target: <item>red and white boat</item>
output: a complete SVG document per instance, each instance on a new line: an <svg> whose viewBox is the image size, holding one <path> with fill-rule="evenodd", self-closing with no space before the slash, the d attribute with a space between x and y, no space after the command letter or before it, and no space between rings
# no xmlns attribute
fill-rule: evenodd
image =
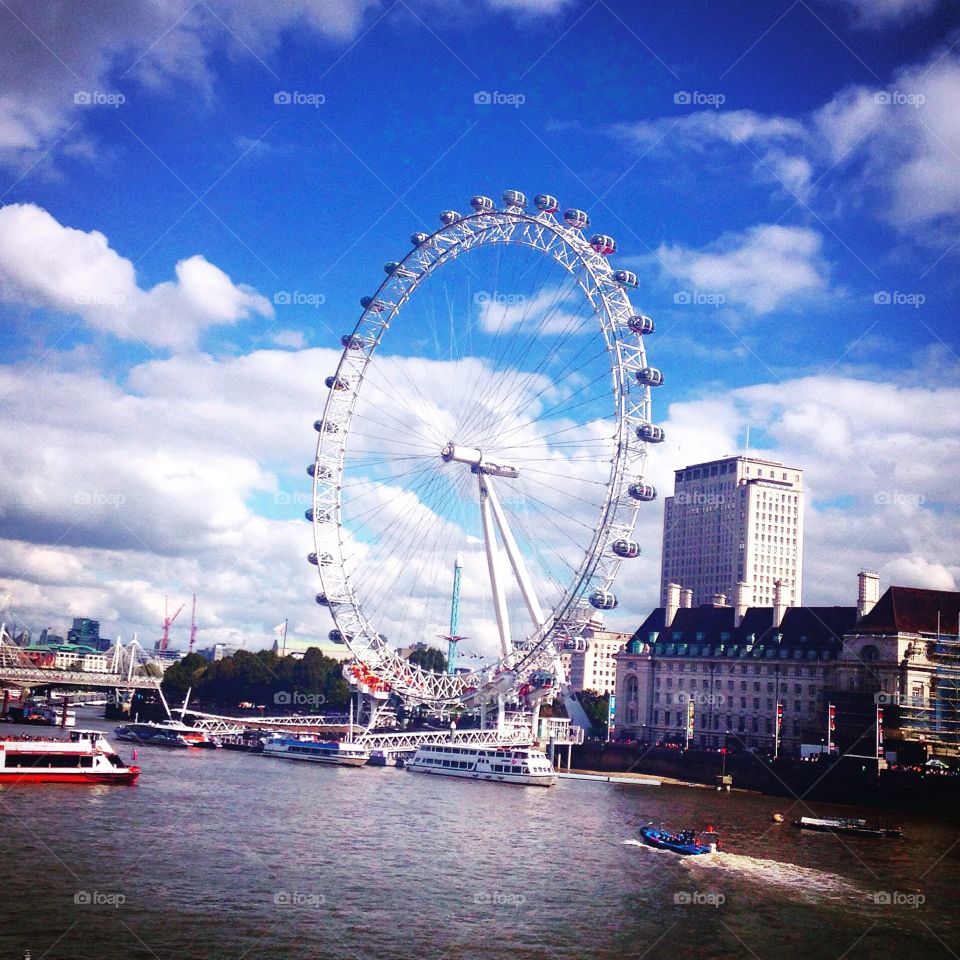
<svg viewBox="0 0 960 960"><path fill-rule="evenodd" d="M44 782L67 783L133 783L141 773L140 767L126 765L98 730L73 730L67 740L0 735L0 786L7 784Z"/></svg>

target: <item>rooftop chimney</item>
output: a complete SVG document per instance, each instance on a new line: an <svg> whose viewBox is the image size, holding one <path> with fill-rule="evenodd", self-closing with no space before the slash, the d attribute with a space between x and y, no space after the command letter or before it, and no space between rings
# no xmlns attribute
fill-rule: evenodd
<svg viewBox="0 0 960 960"><path fill-rule="evenodd" d="M879 598L879 577L876 571L861 571L858 575L858 595L857 618L858 622L871 612Z"/></svg>
<svg viewBox="0 0 960 960"><path fill-rule="evenodd" d="M680 605L680 596L681 588L679 584L671 583L667 587L667 597L665 613L665 628L669 628L672 624Z"/></svg>
<svg viewBox="0 0 960 960"><path fill-rule="evenodd" d="M783 620L786 611L789 605L786 601L784 588L781 580L777 579L774 583L774 627L779 627Z"/></svg>
<svg viewBox="0 0 960 960"><path fill-rule="evenodd" d="M740 626L748 608L748 584L743 581L738 581L736 589L735 612L735 628Z"/></svg>
<svg viewBox="0 0 960 960"><path fill-rule="evenodd" d="M692 608L693 592L692 588L682 588L680 595L680 604L681 608Z"/></svg>
<svg viewBox="0 0 960 960"><path fill-rule="evenodd" d="M723 593L717 593L713 595L712 601L713 607L727 607L727 595Z"/></svg>

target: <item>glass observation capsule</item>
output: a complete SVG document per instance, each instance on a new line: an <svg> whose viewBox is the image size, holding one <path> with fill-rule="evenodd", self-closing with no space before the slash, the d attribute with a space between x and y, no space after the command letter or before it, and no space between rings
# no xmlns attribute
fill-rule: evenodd
<svg viewBox="0 0 960 960"><path fill-rule="evenodd" d="M546 194L538 194L535 198L534 203L538 210L549 213L556 213L559 209L559 202L556 197Z"/></svg>
<svg viewBox="0 0 960 960"><path fill-rule="evenodd" d="M643 336L648 335L653 333L655 329L654 321L649 316L641 315L631 316L628 322L628 327L635 334Z"/></svg>
<svg viewBox="0 0 960 960"><path fill-rule="evenodd" d="M642 502L651 502L655 500L657 496L656 489L651 485L641 482L637 482L630 485L628 489L628 493L632 498Z"/></svg>
<svg viewBox="0 0 960 960"><path fill-rule="evenodd" d="M471 207L478 213L492 212L495 208L495 203L491 198L477 195L471 198L470 203Z"/></svg>
<svg viewBox="0 0 960 960"><path fill-rule="evenodd" d="M430 235L424 232L416 232L411 235L410 240L411 244L415 246L419 246L426 242L430 239Z"/></svg>
<svg viewBox="0 0 960 960"><path fill-rule="evenodd" d="M605 256L615 253L617 248L615 239L608 235L596 234L591 237L590 244L593 249L598 253Z"/></svg>
<svg viewBox="0 0 960 960"><path fill-rule="evenodd" d="M364 342L362 338L353 334L347 334L340 337L340 342L343 347L350 350L359 350L363 348Z"/></svg>
<svg viewBox="0 0 960 960"><path fill-rule="evenodd" d="M614 279L619 285L635 288L638 286L638 278L635 272L627 270L619 270L614 273Z"/></svg>
<svg viewBox="0 0 960 960"><path fill-rule="evenodd" d="M505 190L502 195L502 199L505 205L509 207L516 207L522 209L526 207L527 201L525 194L517 190Z"/></svg>
<svg viewBox="0 0 960 960"><path fill-rule="evenodd" d="M589 600L592 606L599 610L610 610L618 607L618 600L615 594L609 591L603 590L597 590L590 594Z"/></svg>
<svg viewBox="0 0 960 960"><path fill-rule="evenodd" d="M439 217L440 221L444 226L448 226L456 222L461 219L461 215L456 211L451 210L441 211Z"/></svg>
<svg viewBox="0 0 960 960"><path fill-rule="evenodd" d="M651 367L645 367L638 371L636 375L638 382L644 385L651 386L659 386L663 384L664 380L663 374L659 369Z"/></svg>
<svg viewBox="0 0 960 960"><path fill-rule="evenodd" d="M361 297L360 304L363 309L364 309L377 314L381 313L385 307L383 303L369 296ZM394 263L393 266L395 267L398 265Z"/></svg>
<svg viewBox="0 0 960 960"><path fill-rule="evenodd" d="M633 559L640 555L641 552L639 543L631 539L623 538L615 541L612 545L612 550L616 556L626 559Z"/></svg>
<svg viewBox="0 0 960 960"><path fill-rule="evenodd" d="M651 443L660 443L664 441L665 435L663 428L657 425L650 423L644 423L636 428L636 434L637 438L643 441Z"/></svg>
<svg viewBox="0 0 960 960"><path fill-rule="evenodd" d="M331 375L325 378L325 384L328 389L332 389L340 391L349 389L349 381L344 378Z"/></svg>
<svg viewBox="0 0 960 960"><path fill-rule="evenodd" d="M572 208L565 211L564 216L564 220L570 227L582 230L588 227L590 223L589 217L587 213L581 210Z"/></svg>
<svg viewBox="0 0 960 960"><path fill-rule="evenodd" d="M307 466L307 474L311 477L326 480L330 479L332 476L332 470L327 466L314 463Z"/></svg>

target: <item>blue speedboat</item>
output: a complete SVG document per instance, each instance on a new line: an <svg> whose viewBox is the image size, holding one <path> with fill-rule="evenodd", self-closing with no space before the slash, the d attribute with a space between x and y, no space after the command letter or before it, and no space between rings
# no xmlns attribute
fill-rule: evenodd
<svg viewBox="0 0 960 960"><path fill-rule="evenodd" d="M645 843L659 849L665 849L683 855L701 855L717 852L717 842L716 835L711 832L701 835L694 831L683 831L679 833L673 833L647 826L640 829L641 836Z"/></svg>

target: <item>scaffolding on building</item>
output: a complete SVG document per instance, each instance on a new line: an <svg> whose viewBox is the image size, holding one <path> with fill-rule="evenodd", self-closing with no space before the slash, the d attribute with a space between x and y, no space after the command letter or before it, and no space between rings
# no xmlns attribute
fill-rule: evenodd
<svg viewBox="0 0 960 960"><path fill-rule="evenodd" d="M926 642L926 658L931 666L927 689L901 689L899 700L901 733L908 739L919 740L960 750L960 617L956 634L944 633L938 617L937 632L921 642Z"/></svg>

